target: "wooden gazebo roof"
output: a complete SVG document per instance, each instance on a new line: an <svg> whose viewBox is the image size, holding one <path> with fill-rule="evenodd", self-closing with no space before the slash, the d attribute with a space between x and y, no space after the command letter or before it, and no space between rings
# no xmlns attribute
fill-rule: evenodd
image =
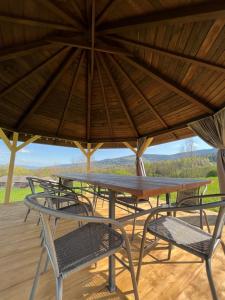
<svg viewBox="0 0 225 300"><path fill-rule="evenodd" d="M91 0L5 0L0 3L0 127L13 131L29 134L39 134L49 139L42 138L42 142L68 145L68 140L75 140L86 143L108 142L108 146L121 141L134 141L141 136L154 136L154 144L187 137L193 134L186 126L189 121L212 114L225 105L225 1L189 0L170 0L164 1L156 0Z"/></svg>

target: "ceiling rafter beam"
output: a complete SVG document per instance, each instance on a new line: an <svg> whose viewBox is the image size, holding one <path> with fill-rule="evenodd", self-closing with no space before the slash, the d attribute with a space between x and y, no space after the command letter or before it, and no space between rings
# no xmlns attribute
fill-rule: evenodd
<svg viewBox="0 0 225 300"><path fill-rule="evenodd" d="M78 49L77 51L69 52L70 53L66 55L66 57L51 77L46 84L39 94L29 106L20 118L15 127L18 131L19 130L23 127L24 123L28 120L35 111L45 100L49 94L56 85L65 72L71 65L79 53Z"/></svg>
<svg viewBox="0 0 225 300"><path fill-rule="evenodd" d="M84 30L85 28L80 22L73 17L72 17L63 10L60 8L54 3L49 0L37 0L46 7L56 15L60 17L65 20L65 21L69 23L79 30Z"/></svg>
<svg viewBox="0 0 225 300"><path fill-rule="evenodd" d="M56 23L53 23L45 21L41 21L28 18L11 16L1 14L0 17L0 22L13 23L11 24L22 25L38 27L54 29L58 30L69 31L81 31L74 27Z"/></svg>
<svg viewBox="0 0 225 300"><path fill-rule="evenodd" d="M57 36L55 37L48 37L46 40L46 41L54 44L58 44L66 46L74 47L83 49L90 50L92 49L92 46L85 41L79 41L73 38L70 38ZM94 51L105 53L109 53L117 55L128 55L126 56L132 55L127 51L126 51L123 49L119 49L115 47L111 48L108 48L104 46L102 47L95 43L94 47Z"/></svg>
<svg viewBox="0 0 225 300"><path fill-rule="evenodd" d="M87 50L86 54L87 52L87 99L86 116L86 138L88 142L90 138L91 117L91 109L92 87L91 70L91 64L90 60L91 60L89 53L90 54Z"/></svg>
<svg viewBox="0 0 225 300"><path fill-rule="evenodd" d="M96 22L96 26L98 26L106 16L108 14L116 0L113 0L109 1L98 16L97 15Z"/></svg>
<svg viewBox="0 0 225 300"><path fill-rule="evenodd" d="M99 80L102 93L102 96L105 108L107 119L109 129L110 133L110 135L113 135L113 132L111 120L108 106L106 95L104 86L101 72L99 63L98 59L96 59L96 63L98 76Z"/></svg>
<svg viewBox="0 0 225 300"><path fill-rule="evenodd" d="M148 107L153 113L155 116L160 122L164 127L168 127L168 126L161 116L159 114L140 89L135 83L128 73L127 73L121 65L113 56L109 55L109 56L112 62L113 61L116 66L124 76L129 82L130 84L135 90L140 97L145 103Z"/></svg>
<svg viewBox="0 0 225 300"><path fill-rule="evenodd" d="M193 96L189 93L182 87L172 82L171 82L167 79L161 74L156 73L155 71L151 70L149 66L147 67L137 60L138 59L126 57L125 56L120 58L122 58L122 59L135 67L140 70L153 79L164 85L167 89L173 92L192 103L196 105L205 111L209 113L213 113L215 110L215 108L211 106L211 104L203 102L203 101L195 96Z"/></svg>
<svg viewBox="0 0 225 300"><path fill-rule="evenodd" d="M95 13L96 15L95 8L95 0L92 0L91 13L91 80L93 80L94 66L94 58L95 58L94 54L95 48L94 49L95 45Z"/></svg>
<svg viewBox="0 0 225 300"><path fill-rule="evenodd" d="M86 53L82 52L81 55L76 71L75 71L72 83L69 94L69 96L65 105L62 117L60 121L60 123L57 132L57 136L60 135L61 129L62 131L63 126L68 110L69 109L73 94L74 94L75 89L77 85L77 83L79 76L81 68L82 63L83 65L84 55Z"/></svg>
<svg viewBox="0 0 225 300"><path fill-rule="evenodd" d="M38 42L34 42L28 43L24 45L19 45L7 48L4 48L0 50L0 62L1 62L19 57L24 56L35 50L47 47L52 47L52 45L47 41L36 41Z"/></svg>
<svg viewBox="0 0 225 300"><path fill-rule="evenodd" d="M107 64L106 64L104 59L101 54L97 54L99 55L99 58L103 66L111 84L119 100L124 113L125 114L130 126L137 137L140 135L137 129L133 119L130 113L127 108L127 106L123 98L111 73L108 68Z"/></svg>
<svg viewBox="0 0 225 300"><path fill-rule="evenodd" d="M61 49L58 51L53 55L42 62L37 66L33 68L33 69L29 71L20 78L11 84L1 91L0 92L0 98L3 97L18 86L24 81L26 80L34 74L40 70L48 64L49 64L54 61L54 60L58 58L58 56L64 52L64 51L68 49L64 47L65 48Z"/></svg>
<svg viewBox="0 0 225 300"><path fill-rule="evenodd" d="M215 2L217 1L210 1L212 2L207 4L201 5L187 6L169 10L157 12L148 15L132 17L123 19L110 23L102 24L101 28L99 28L99 33L106 33L124 30L131 30L137 27L149 25L155 25L178 22L178 23L193 22L197 21L198 22L205 20L213 19L224 18L225 10L225 2L223 1Z"/></svg>
<svg viewBox="0 0 225 300"><path fill-rule="evenodd" d="M191 63L199 65L203 67L205 67L214 71L217 71L225 73L225 67L205 61L200 58L192 57L178 53L166 50L140 42L136 42L136 41L124 38L119 37L109 36L109 40L115 41L131 46L135 46L139 48L140 49L149 50L155 53L165 55L171 58L179 59L180 60L189 63Z"/></svg>

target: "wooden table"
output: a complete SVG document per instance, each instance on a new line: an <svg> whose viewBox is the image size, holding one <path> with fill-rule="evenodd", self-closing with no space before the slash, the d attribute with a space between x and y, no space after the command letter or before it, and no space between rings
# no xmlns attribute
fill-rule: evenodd
<svg viewBox="0 0 225 300"><path fill-rule="evenodd" d="M109 190L109 217L115 220L115 210L116 192L124 192L129 193L139 198L145 198L155 196L162 194L166 194L166 201L168 205L170 202L170 193L173 192L195 188L203 186L208 184L212 181L208 180L201 180L187 179L150 177L136 176L125 176L110 174L98 174L74 173L69 174L57 174L60 180L68 180L87 183L98 187L105 188ZM112 256L109 259L109 289L112 293L116 288L115 281L115 260Z"/></svg>

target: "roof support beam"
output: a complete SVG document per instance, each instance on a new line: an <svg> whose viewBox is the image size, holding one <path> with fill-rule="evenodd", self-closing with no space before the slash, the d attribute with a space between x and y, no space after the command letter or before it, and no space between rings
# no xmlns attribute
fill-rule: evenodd
<svg viewBox="0 0 225 300"><path fill-rule="evenodd" d="M4 48L0 50L0 62L1 62L19 57L24 56L38 49L53 46L47 41L36 41L38 42L34 42L28 43L24 45L19 45L8 48Z"/></svg>
<svg viewBox="0 0 225 300"><path fill-rule="evenodd" d="M95 44L95 0L92 0L91 15L91 80L93 80L94 66L94 59L95 57L94 52L95 48L94 50Z"/></svg>
<svg viewBox="0 0 225 300"><path fill-rule="evenodd" d="M148 68L136 59L134 58L122 57L122 59L126 61L143 72L150 77L155 80L162 84L171 91L177 94L192 103L198 106L205 111L209 113L212 113L216 110L210 105L211 104L205 103L200 99L194 96L193 96L186 91L185 91L183 87L181 87L176 84L169 81L160 74L158 74L149 67Z"/></svg>
<svg viewBox="0 0 225 300"><path fill-rule="evenodd" d="M91 110L92 86L91 69L91 58L88 52L87 53L87 99L86 116L86 138L88 142L90 138L91 116Z"/></svg>
<svg viewBox="0 0 225 300"><path fill-rule="evenodd" d="M97 17L96 22L96 26L98 26L106 16L109 12L116 0L113 0L109 1L101 12Z"/></svg>
<svg viewBox="0 0 225 300"><path fill-rule="evenodd" d="M57 57L63 53L63 51L67 50L68 49L64 48L58 51L52 56L51 57L46 59L45 61L41 63L30 71L28 72L23 76L17 80L1 91L0 92L0 98L3 97L18 86L24 81L28 79L30 77L35 73L42 69L43 67L52 62L56 59L59 58Z"/></svg>
<svg viewBox="0 0 225 300"><path fill-rule="evenodd" d="M133 147L127 142L123 142L124 145L128 148L134 153L135 153L135 156L137 154L137 150Z"/></svg>
<svg viewBox="0 0 225 300"><path fill-rule="evenodd" d="M165 11L158 12L147 15L128 18L123 19L107 24L103 24L99 30L99 32L103 34L113 32L124 30L132 30L136 27L140 28L141 26L146 25L156 25L168 23L180 23L200 21L207 20L211 19L224 18L225 10L225 2L223 1L218 2L214 1L210 1L212 2L207 4L202 5L188 6L182 7Z"/></svg>
<svg viewBox="0 0 225 300"><path fill-rule="evenodd" d="M92 50L92 45L85 40L78 40L78 39L74 37L70 38L58 36L52 36L54 37L49 37L45 40L48 42L54 44L60 44L66 46L74 47L88 50ZM106 46L100 46L99 43L95 43L93 47L94 51L105 53L109 53L119 55L132 55L127 51L126 51L123 49L115 48L117 47L110 48Z"/></svg>
<svg viewBox="0 0 225 300"><path fill-rule="evenodd" d="M74 141L75 146L80 149L80 150L86 158L87 161L86 168L87 173L90 173L91 171L91 158L94 153L100 148L101 148L104 143L98 143L92 150L91 145L92 147L91 143L88 143L87 145L87 149L85 150L81 144L77 141Z"/></svg>
<svg viewBox="0 0 225 300"><path fill-rule="evenodd" d="M30 138L18 146L17 146L19 135L17 132L13 132L13 139L11 143L10 141L2 129L0 127L0 137L8 148L10 152L10 160L8 169L7 182L5 194L5 203L9 203L12 189L13 179L14 168L15 166L16 153L22 149L29 144L40 138L40 136L36 135Z"/></svg>
<svg viewBox="0 0 225 300"><path fill-rule="evenodd" d="M137 155L138 153L138 157L141 157L152 142L153 141L153 137L148 137L141 146L140 149L139 148Z"/></svg>
<svg viewBox="0 0 225 300"><path fill-rule="evenodd" d="M96 59L96 63L98 76L99 80L102 93L102 96L105 108L107 119L109 130L111 136L113 135L113 131L111 121L108 105L106 96L104 87L103 82L102 76L99 63L98 59Z"/></svg>
<svg viewBox="0 0 225 300"><path fill-rule="evenodd" d="M80 72L81 68L82 63L83 65L84 55L86 53L82 52L81 57L78 64L76 71L74 74L73 81L70 90L69 96L67 100L66 104L64 108L63 114L61 119L60 122L57 132L57 136L59 135L63 127L64 121L68 111L72 98L73 94L74 94L75 88L76 87Z"/></svg>
<svg viewBox="0 0 225 300"><path fill-rule="evenodd" d="M109 70L106 63L105 62L102 56L99 53L99 58L102 64L114 90L120 102L122 108L133 131L138 138L139 134L137 130L136 126L129 111L128 112L127 106L118 88L116 83L113 78L110 71Z"/></svg>
<svg viewBox="0 0 225 300"><path fill-rule="evenodd" d="M160 122L164 127L168 127L168 126L163 119L151 104L144 94L143 93L138 87L133 80L127 73L123 68L119 62L111 56L109 55L110 58L114 63L120 71L129 82L131 85L135 90L140 97L145 103L148 107L153 113L155 116Z"/></svg>
<svg viewBox="0 0 225 300"><path fill-rule="evenodd" d="M78 50L72 53L70 52L66 57L59 67L55 72L53 76L47 83L39 94L37 98L34 99L34 100L24 113L19 120L16 125L17 130L21 128L34 112L40 105L42 103L43 103L49 94L56 85L65 72L71 65L77 56L79 52Z"/></svg>
<svg viewBox="0 0 225 300"><path fill-rule="evenodd" d="M36 27L41 27L53 29L57 30L70 31L80 31L74 27L69 26L56 23L54 23L43 21L35 20L27 18L19 17L4 15L0 15L0 22L12 23L13 24L20 25L24 25Z"/></svg>
<svg viewBox="0 0 225 300"><path fill-rule="evenodd" d="M205 61L200 58L191 57L189 56L173 52L166 50L153 46L141 42L137 42L129 39L113 36L110 36L109 40L116 41L124 44L130 46L135 46L141 49L149 50L155 53L165 55L173 59L174 58L180 60L184 62L191 63L210 69L213 71L218 71L224 73L225 73L225 67L223 66L218 65Z"/></svg>
<svg viewBox="0 0 225 300"><path fill-rule="evenodd" d="M48 0L38 0L40 3L46 7L56 15L60 17L72 25L79 30L83 30L85 29L83 25L77 20L73 17L72 17L61 9L54 3Z"/></svg>

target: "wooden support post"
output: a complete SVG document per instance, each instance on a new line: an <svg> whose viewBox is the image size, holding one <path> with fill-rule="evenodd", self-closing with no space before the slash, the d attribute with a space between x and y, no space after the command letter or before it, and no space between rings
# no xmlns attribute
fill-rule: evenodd
<svg viewBox="0 0 225 300"><path fill-rule="evenodd" d="M82 145L79 142L75 141L74 140L74 144L75 144L77 148L79 148L86 158L86 172L89 173L91 172L91 159L92 155L105 143L99 143L95 146L96 147L92 149L91 147L91 143L88 143L87 145L87 149L84 149Z"/></svg>
<svg viewBox="0 0 225 300"><path fill-rule="evenodd" d="M13 180L14 169L15 165L16 153L23 148L29 144L41 137L39 136L34 136L22 143L21 145L17 146L17 145L19 134L16 132L13 133L13 139L12 144L10 141L6 135L5 135L4 131L0 128L0 137L8 148L9 148L10 152L10 160L8 169L8 173L6 189L5 194L5 203L9 203L10 201L10 197L12 188Z"/></svg>

